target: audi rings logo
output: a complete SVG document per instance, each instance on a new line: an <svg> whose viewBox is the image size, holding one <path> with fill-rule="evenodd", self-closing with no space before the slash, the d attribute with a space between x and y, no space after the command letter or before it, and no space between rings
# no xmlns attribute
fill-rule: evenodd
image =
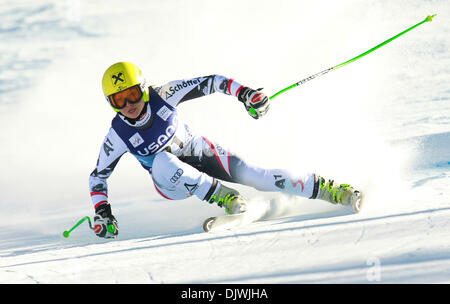
<svg viewBox="0 0 450 304"><path fill-rule="evenodd" d="M170 179L170 180L172 183L176 183L183 174L184 172L180 167L175 173Z"/></svg>

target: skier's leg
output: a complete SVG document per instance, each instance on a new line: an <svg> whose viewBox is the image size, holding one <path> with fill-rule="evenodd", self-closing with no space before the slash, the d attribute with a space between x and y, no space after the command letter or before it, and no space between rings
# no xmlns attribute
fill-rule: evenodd
<svg viewBox="0 0 450 304"><path fill-rule="evenodd" d="M288 170L271 169L273 170L263 169L248 164L237 156L231 157L231 167L234 168L235 178L239 183L251 186L261 191L278 191L290 195L294 195L307 198L324 200L333 204L351 205L355 212L360 212L362 197L360 192L356 190L348 184L340 184L336 183L332 180L325 181L323 177L313 173L308 173L301 175L292 175Z"/></svg>
<svg viewBox="0 0 450 304"><path fill-rule="evenodd" d="M251 165L239 157L237 156L231 156L231 167L233 168L235 179L239 183L250 186L260 191L273 192L281 192L286 194L299 196L309 198L313 196L315 181L315 175L311 173L305 173L301 175L294 175L287 170L277 169L266 169Z"/></svg>
<svg viewBox="0 0 450 304"><path fill-rule="evenodd" d="M226 213L237 213L245 211L244 206L240 204L242 200L238 191L225 186L219 181L203 172L201 172L187 163L182 161L174 155L166 152L161 152L156 155L153 162L152 172L152 176L156 190L165 198L173 200L179 200L184 199L193 195L197 196L199 199L207 201L210 203L216 202L221 207L225 207Z"/></svg>
<svg viewBox="0 0 450 304"><path fill-rule="evenodd" d="M361 193L347 184L339 184L335 183L331 180L325 183L325 179L313 173L307 173L295 175L286 170L276 169L265 169L250 165L240 157L231 153L230 151L210 141L203 137L198 137L193 140L194 154L201 157L188 157L182 160L191 163L201 171L219 179L249 186L261 191L274 192L280 192L291 195L314 199L321 199L335 204L339 203L344 205L351 204L355 212L359 212L361 205Z"/></svg>
<svg viewBox="0 0 450 304"><path fill-rule="evenodd" d="M315 174L306 174L294 176L286 170L276 169L265 169L255 166L249 164L237 155L233 154L227 149L217 144L210 141L204 137L197 137L192 140L191 148L188 155L181 155L180 160L188 163L198 169L198 170L221 180L250 186L260 191L273 192L280 192L309 198L313 196L315 181Z"/></svg>

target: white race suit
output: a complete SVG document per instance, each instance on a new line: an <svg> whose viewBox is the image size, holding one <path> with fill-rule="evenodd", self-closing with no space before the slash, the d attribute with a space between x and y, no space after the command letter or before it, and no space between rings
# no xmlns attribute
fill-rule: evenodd
<svg viewBox="0 0 450 304"><path fill-rule="evenodd" d="M184 199L193 195L202 200L208 200L221 181L243 184L261 191L276 191L308 198L317 198L318 184L315 173L292 176L288 171L279 169L265 169L250 165L241 158L213 141L191 132L186 124L182 122L177 107L180 103L217 92L237 96L243 86L232 79L217 75L210 76L174 81L158 87L149 87L149 100L142 114L135 120L129 119L118 113L112 121L112 125L102 144L96 167L90 175L89 183L91 197L95 208L108 202L107 179L111 174L123 154L129 151L151 175L156 189L164 198L175 200Z"/></svg>

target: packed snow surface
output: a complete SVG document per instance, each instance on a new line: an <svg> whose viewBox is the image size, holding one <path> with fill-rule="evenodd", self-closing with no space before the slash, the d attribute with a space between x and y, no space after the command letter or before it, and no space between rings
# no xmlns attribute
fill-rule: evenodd
<svg viewBox="0 0 450 304"><path fill-rule="evenodd" d="M0 6L0 155L2 160L0 179L0 283L433 283L450 282L450 81L450 4L445 0L254 1L126 1L111 0L21 1L3 0ZM295 82L354 57L422 20L429 14L438 14L435 18L361 59L274 98L269 113L260 120L252 120L235 98L218 93L182 104L179 108L182 116L194 131L222 144L254 164L270 168L285 168L295 172L314 172L342 183L349 183L365 192L365 209L357 215L348 208L306 199L294 199L271 193L259 193L247 187L236 186L242 193L256 201L279 200L271 218L238 229L214 233L203 233L202 222L208 217L223 214L224 210L193 198L182 201L166 201L156 193L149 176L131 155L124 156L109 180L109 199L120 226L120 236L114 240L99 239L84 222L65 239L61 234L84 216L94 214L88 188L88 176L95 166L99 149L114 114L102 95L100 78L107 67L116 61L131 61L140 66L150 83L160 85L172 80L216 74L224 75L250 87L263 87L268 96Z"/></svg>

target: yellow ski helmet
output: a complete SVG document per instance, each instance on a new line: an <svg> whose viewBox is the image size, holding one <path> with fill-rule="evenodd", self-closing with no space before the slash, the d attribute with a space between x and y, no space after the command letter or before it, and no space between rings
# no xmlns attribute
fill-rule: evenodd
<svg viewBox="0 0 450 304"><path fill-rule="evenodd" d="M149 98L148 91L145 78L141 70L137 66L132 63L126 62L117 62L109 67L104 73L102 80L102 87L105 97L109 103L109 98L111 95L127 89L134 86L139 85L141 90L143 94L143 98L144 102L148 102ZM113 107L116 112L120 112L120 110Z"/></svg>

